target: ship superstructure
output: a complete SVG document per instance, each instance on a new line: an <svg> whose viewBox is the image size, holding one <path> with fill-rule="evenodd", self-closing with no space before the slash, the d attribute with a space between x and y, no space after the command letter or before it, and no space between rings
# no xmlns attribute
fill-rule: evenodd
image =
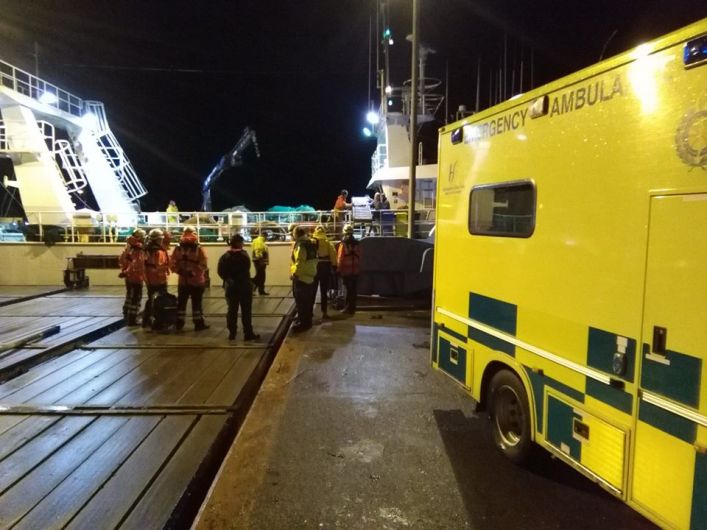
<svg viewBox="0 0 707 530"><path fill-rule="evenodd" d="M372 156L372 176L367 186L369 189L380 190L386 194L393 209L405 208L409 202L408 186L412 152L410 122L412 103L412 88L410 78L397 86L392 82L389 60L393 39L387 24L385 9L380 9L378 14L380 22L379 26L383 28L379 47L382 57L377 74L380 91L380 103L375 126L377 141L376 149ZM444 96L440 91L442 80L426 76L426 65L428 57L436 52L428 46L421 44L419 52L419 83L417 89L417 129L434 120L444 100ZM437 165L432 156L425 157L421 141L416 150L416 194L415 201L416 209L433 209L435 205L435 193L437 173Z"/></svg>
<svg viewBox="0 0 707 530"><path fill-rule="evenodd" d="M0 60L0 156L11 159L15 179L6 176L3 183L6 188L18 189L27 221L31 224L49 224L60 225L73 224L76 217L86 217L86 210L93 209L82 198L84 190L89 189L101 213L115 222L131 225L139 208L138 199L147 193L108 124L104 106L101 102L85 100L12 65Z"/></svg>

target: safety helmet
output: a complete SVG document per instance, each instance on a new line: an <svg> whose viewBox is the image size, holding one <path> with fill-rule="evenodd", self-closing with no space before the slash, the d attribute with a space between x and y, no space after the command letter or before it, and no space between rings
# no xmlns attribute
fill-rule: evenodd
<svg viewBox="0 0 707 530"><path fill-rule="evenodd" d="M294 231L297 227L296 223L290 223L288 226L287 230L289 234L293 234Z"/></svg>
<svg viewBox="0 0 707 530"><path fill-rule="evenodd" d="M352 225L350 224L346 224L343 228L343 233L348 234L353 234L354 230Z"/></svg>
<svg viewBox="0 0 707 530"><path fill-rule="evenodd" d="M315 229L315 234L325 234L325 230L324 226L320 225L318 225Z"/></svg>
<svg viewBox="0 0 707 530"><path fill-rule="evenodd" d="M164 237L164 232L157 228L155 228L150 231L148 236L150 240L156 240Z"/></svg>
<svg viewBox="0 0 707 530"><path fill-rule="evenodd" d="M195 233L196 231L194 227L190 226L185 226L183 229L183 234L191 233Z"/></svg>
<svg viewBox="0 0 707 530"><path fill-rule="evenodd" d="M133 231L132 236L138 239L144 239L146 235L145 231L139 228L138 228Z"/></svg>

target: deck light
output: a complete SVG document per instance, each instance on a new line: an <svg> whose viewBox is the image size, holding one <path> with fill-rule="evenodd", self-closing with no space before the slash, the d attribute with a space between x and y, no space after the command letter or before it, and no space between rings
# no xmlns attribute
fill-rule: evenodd
<svg viewBox="0 0 707 530"><path fill-rule="evenodd" d="M43 92L39 98L39 101L44 104L50 105L55 103L58 101L57 97L54 93L48 92Z"/></svg>
<svg viewBox="0 0 707 530"><path fill-rule="evenodd" d="M377 125L379 122L379 114L372 110L367 113L366 118L366 119L369 123L373 125Z"/></svg>
<svg viewBox="0 0 707 530"><path fill-rule="evenodd" d="M372 135L372 130L367 127L363 127L362 132L362 134L366 137L371 137Z"/></svg>
<svg viewBox="0 0 707 530"><path fill-rule="evenodd" d="M392 94L392 86L388 85L385 88L385 94L388 95Z"/></svg>
<svg viewBox="0 0 707 530"><path fill-rule="evenodd" d="M83 127L91 130L95 130L98 124L98 120L95 114L88 112L81 117L80 120Z"/></svg>

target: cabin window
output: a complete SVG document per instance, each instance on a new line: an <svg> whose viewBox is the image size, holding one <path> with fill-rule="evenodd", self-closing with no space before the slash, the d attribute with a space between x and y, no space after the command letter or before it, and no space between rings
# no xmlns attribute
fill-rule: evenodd
<svg viewBox="0 0 707 530"><path fill-rule="evenodd" d="M469 230L471 234L512 237L528 237L532 235L535 225L535 214L536 196L534 184L529 181L517 181L498 184L477 186L472 188L470 196L469 221Z"/></svg>

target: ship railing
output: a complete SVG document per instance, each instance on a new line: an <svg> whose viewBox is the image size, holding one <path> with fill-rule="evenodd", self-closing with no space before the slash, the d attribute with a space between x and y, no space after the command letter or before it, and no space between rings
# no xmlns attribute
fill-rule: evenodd
<svg viewBox="0 0 707 530"><path fill-rule="evenodd" d="M103 103L96 101L84 101L84 112L94 117L94 131L98 140L99 147L113 170L129 200L133 201L147 194L147 191L137 175L133 167L108 124Z"/></svg>
<svg viewBox="0 0 707 530"><path fill-rule="evenodd" d="M56 244L66 243L95 244L124 243L138 227L148 233L155 228L171 234L173 240L177 242L186 226L195 228L202 243L218 243L226 245L233 234L240 234L248 243L261 234L271 243L292 241L290 230L293 226L302 226L311 234L321 225L330 240L339 240L347 223L352 226L357 237L377 237L406 236L408 231L408 210L377 210L362 218L357 218L352 210L336 211L330 210L299 212L143 212L104 213L84 210L70 213L57 211L28 212L29 222L20 223L12 230L24 235L24 240ZM430 208L417 210L414 225L415 238L426 239L434 226L435 210Z"/></svg>
<svg viewBox="0 0 707 530"><path fill-rule="evenodd" d="M80 98L36 76L14 66L4 61L0 61L0 84L19 93L62 111L67 112L75 116L81 116L83 108L83 100Z"/></svg>

